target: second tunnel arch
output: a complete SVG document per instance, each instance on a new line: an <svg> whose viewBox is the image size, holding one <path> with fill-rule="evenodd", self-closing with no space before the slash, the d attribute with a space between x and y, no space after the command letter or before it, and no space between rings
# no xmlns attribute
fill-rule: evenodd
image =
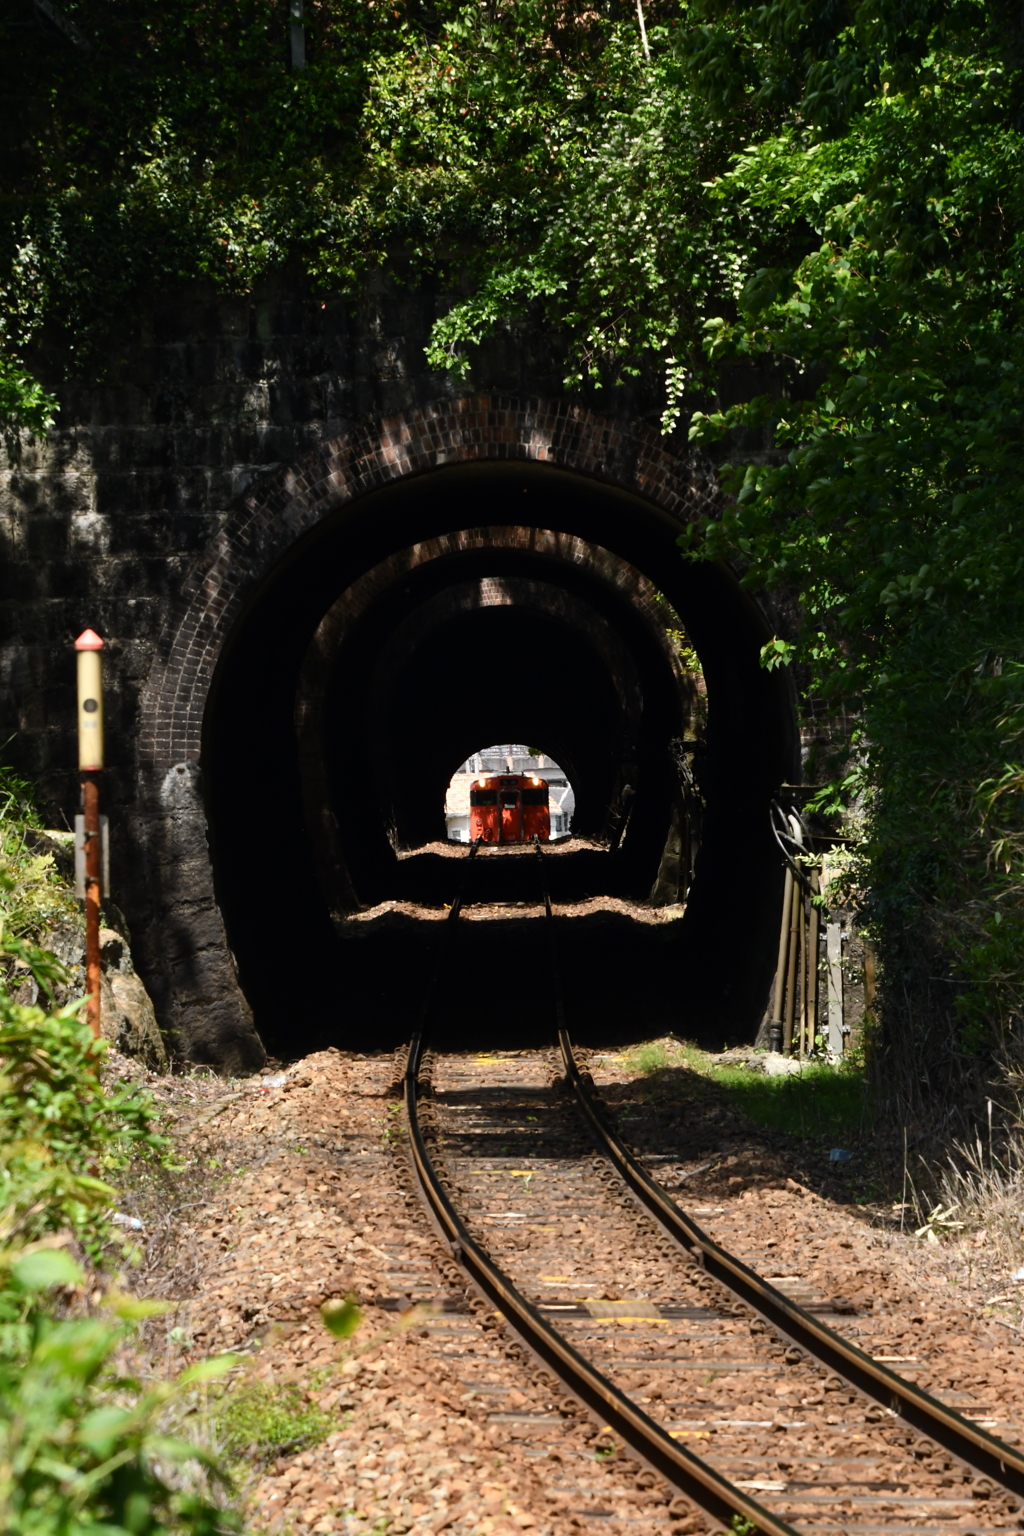
<svg viewBox="0 0 1024 1536"><path fill-rule="evenodd" d="M660 720L662 739L682 734L692 711L694 690L668 641L655 590L630 564L581 538L531 526L496 525L426 539L397 553L345 590L318 626L300 672L296 718L307 827L322 881L340 907L384 896L388 871L368 869L376 842L378 866L388 861L384 826L396 844L424 843L440 835L439 810L452 768L483 740L512 736L544 740L575 778L577 831L599 836L622 786L622 765L645 763L645 815L639 818L635 844L647 822L647 841L658 841L658 793L664 801L663 743L651 742L653 720ZM360 774L366 756L377 766L368 794L375 797L382 824L359 826ZM350 752L352 737L365 739L367 754Z"/></svg>
<svg viewBox="0 0 1024 1536"><path fill-rule="evenodd" d="M588 416L576 407L553 408L550 417L511 401L499 410L460 401L424 415L417 433L393 422L381 424L379 443L390 443L394 456L367 452L370 428L289 471L254 498L193 583L188 612L177 615L166 667L152 679L146 706L157 727L152 776L157 801L172 766L201 765L202 801L164 816L165 844L179 837L188 817L206 814L217 915L223 914L228 934L218 940L216 921L207 920L170 1018L186 1038L219 952L234 964L268 1045L282 1049L282 1018L294 1015L293 972L268 977L267 948L302 957L310 993L335 995L334 1039L345 1040L369 994L338 972L331 931L327 909L315 889L302 813L302 783L294 745L295 682L313 634L339 592L404 548L458 530L477 530L530 525L599 544L643 572L681 612L704 665L711 702L711 764L715 789L700 896L689 916L688 947L700 961L687 980L688 1004L710 1029L747 1030L767 982L770 945L747 924L740 940L736 922L737 870L742 870L745 900L753 912L773 888L778 874L763 832L767 799L780 780L793 775L796 739L791 703L783 688L758 667L758 652L769 631L757 609L723 568L687 566L675 546L680 527L710 492L705 470L665 454L652 434ZM261 760L274 763L274 912L261 918L256 910L266 887L266 846L252 830L266 824L266 783L251 755L255 720ZM189 658L190 667L173 669L175 646Z"/></svg>

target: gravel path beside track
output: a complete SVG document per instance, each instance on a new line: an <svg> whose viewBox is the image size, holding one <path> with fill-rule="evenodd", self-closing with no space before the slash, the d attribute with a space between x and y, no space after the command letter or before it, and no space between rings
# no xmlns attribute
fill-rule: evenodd
<svg viewBox="0 0 1024 1536"><path fill-rule="evenodd" d="M254 1527L279 1532L451 1531L460 1536L504 1536L514 1531L700 1531L703 1522L671 1517L660 1488L637 1486L636 1465L608 1455L597 1428L541 1385L487 1318L470 1309L417 1204L407 1204L398 1177L393 1060L327 1051L292 1065L281 1088L200 1078L149 1080L174 1114L177 1139L194 1163L184 1209L137 1207L147 1224L151 1263L144 1289L181 1299L175 1314L148 1326L157 1366L240 1347L264 1381L298 1381L338 1424L318 1446L280 1454L254 1474L248 1490ZM902 1356L921 1384L1010 1439L1024 1420L1024 1354L1011 1331L979 1318L949 1279L956 1272L949 1253L872 1227L868 1217L812 1192L798 1162L696 1094L692 1103L627 1112L624 1128L663 1180L714 1236L769 1275L786 1277L798 1299L845 1305L827 1321L875 1353ZM553 1224L529 1217L543 1190L537 1121L522 1120L508 1153L509 1123L493 1124L494 1104L475 1110L467 1099L447 1127L452 1157L474 1160L485 1145L494 1166L480 1168L479 1230L496 1255L525 1265L545 1302L574 1308L573 1341L627 1340L637 1359L675 1337L675 1354L704 1348L705 1318L599 1319L578 1310L580 1300L601 1295L680 1302L679 1285L637 1241L637 1223L596 1175L589 1148L578 1158L629 1244L630 1272L585 1260L588 1218L561 1201L556 1232L524 1232ZM634 1377L638 1396L664 1409L698 1447L713 1430L698 1419L749 1417L760 1423L730 1445L752 1482L795 1479L798 1466L780 1467L779 1440L792 1450L795 1432L772 1427L813 1411L825 1420L817 1455L847 1455L858 1432L848 1414L774 1389L794 1385L793 1367L735 1382L742 1413L722 1374L686 1368L684 1389L665 1395L665 1368L646 1360ZM478 1094L501 1073L546 1088L551 1058L512 1054L497 1061L462 1056L441 1064L454 1092ZM923 1508L915 1530L973 1531L1021 1528L989 1500L971 1499L961 1518L941 1521ZM365 1305L365 1324L352 1341L336 1344L319 1325L319 1305L353 1291ZM608 1098L632 1107L644 1094L623 1063L594 1056L589 1065ZM918 1489L920 1470L903 1447L888 1447L886 1474ZM736 1318L718 1352L746 1350L751 1336ZM871 1523L850 1509L831 1530L865 1531ZM428 1315L393 1308L423 1301L448 1309Z"/></svg>
<svg viewBox="0 0 1024 1536"><path fill-rule="evenodd" d="M891 1360L899 1373L1011 1444L1020 1444L1024 1413L1024 1353L1013 1329L978 1313L985 1304L985 1289L972 1289L972 1243L933 1246L898 1232L896 1221L879 1227L877 1213L824 1197L807 1182L827 1183L820 1170L800 1168L749 1125L709 1103L698 1075L689 1072L660 1103L645 1103L625 1057L595 1051L587 1063L606 1103L617 1108L616 1121L651 1171L715 1239L802 1305L828 1313L829 1325L878 1358ZM1005 1281L986 1287L997 1300L1007 1300Z"/></svg>
<svg viewBox="0 0 1024 1536"><path fill-rule="evenodd" d="M621 1510L631 1531L644 1536L649 1527L632 1466L619 1475L595 1455L596 1431L573 1404L534 1387L519 1357L508 1358L506 1338L472 1311L416 1204L407 1206L399 1184L392 1106L395 1068L391 1057L358 1058L329 1051L306 1058L290 1070L284 1087L263 1089L259 1078L233 1087L198 1078L167 1084L167 1098L175 1100L178 1141L187 1154L215 1164L202 1206L182 1213L164 1268L150 1275L148 1290L171 1295L185 1272L202 1283L161 1325L182 1329L190 1345L181 1363L227 1349L248 1352L256 1379L309 1383L309 1398L339 1420L337 1429L306 1452L279 1455L246 1489L255 1529L305 1533L436 1532L488 1536L535 1530L541 1536L568 1536ZM352 1340L336 1344L319 1323L320 1304L353 1291L365 1306L363 1326Z"/></svg>

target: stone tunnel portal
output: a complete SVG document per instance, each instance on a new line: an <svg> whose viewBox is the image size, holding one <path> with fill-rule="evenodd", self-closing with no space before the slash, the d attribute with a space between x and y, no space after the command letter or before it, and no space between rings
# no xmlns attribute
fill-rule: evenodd
<svg viewBox="0 0 1024 1536"><path fill-rule="evenodd" d="M660 1025L709 1042L752 1037L773 970L778 863L768 832L767 803L781 781L793 775L796 737L791 700L779 680L759 667L759 650L769 633L763 617L726 569L684 561L677 546L680 523L644 497L543 463L479 463L438 467L359 496L304 534L271 568L235 621L216 667L202 719L202 784L216 894L240 983L266 1048L281 1056L328 1043L389 1047L407 1037L438 929L413 914L440 912L456 890L458 850L429 851L444 835L440 810L451 773L483 740L537 741L565 768L576 788L574 842L549 860L553 899L579 914L575 930L563 925L580 1038L641 1035ZM695 689L668 637L665 602L681 616L707 681L707 728L698 766L703 826L695 880L682 919L649 928L640 944L579 908L584 899L645 900L657 878L679 793L678 742L694 735ZM453 1038L507 1045L549 1025L536 1017L537 978L525 959L521 1008L508 998L507 1016L531 1023L474 1035L472 1019L495 1018L490 941L478 935L453 968L450 1016L463 1022ZM479 900L534 900L535 875L524 859L499 856L479 873ZM627 834L622 837L624 790L630 798Z"/></svg>

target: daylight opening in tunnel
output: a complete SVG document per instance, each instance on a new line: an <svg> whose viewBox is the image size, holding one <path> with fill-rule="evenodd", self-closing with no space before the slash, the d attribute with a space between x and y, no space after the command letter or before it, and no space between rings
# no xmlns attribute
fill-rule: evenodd
<svg viewBox="0 0 1024 1536"><path fill-rule="evenodd" d="M542 750L521 744L497 744L473 753L452 776L445 794L445 823L448 842L523 843L535 838L545 843L569 836L575 801L574 790L563 768Z"/></svg>
<svg viewBox="0 0 1024 1536"><path fill-rule="evenodd" d="M359 1039L384 1049L407 1036L446 907L453 899L465 837L444 809L459 774L482 777L490 742L540 743L504 751L506 771L548 782L548 814L556 813L548 884L563 922L567 978L581 1038L624 1039L671 1027L708 1041L752 1037L772 970L772 925L759 917L779 878L766 820L768 801L796 758L792 703L778 679L758 665L765 620L725 570L686 563L677 547L678 526L640 498L544 466L466 465L419 476L359 499L307 537L271 575L236 627L219 665L204 721L203 772L217 894L241 981L263 1040L278 1054ZM535 862L518 854L503 837L474 873L473 914L452 979L449 1039L495 1045L551 1032L536 1012L520 927L537 896ZM266 777L248 756L254 718L273 769L273 898L268 900ZM290 968L301 964L309 1004L297 1021ZM491 999L496 974L505 978L499 1018Z"/></svg>

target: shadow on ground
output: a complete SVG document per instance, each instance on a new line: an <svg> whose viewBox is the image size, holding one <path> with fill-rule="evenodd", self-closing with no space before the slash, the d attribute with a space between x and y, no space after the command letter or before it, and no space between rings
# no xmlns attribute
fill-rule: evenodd
<svg viewBox="0 0 1024 1536"><path fill-rule="evenodd" d="M437 976L426 1026L431 1044L442 1050L534 1048L556 1043L556 1023L550 980L548 936L540 910L532 916L473 916L451 928L440 912L419 916L391 909L347 921L339 932L344 995L333 1003L326 999L315 1020L304 1022L301 1051L342 1043L357 1049L384 1050L398 1047L423 1021L428 977ZM689 1001L681 919L646 921L622 911L597 910L555 918L558 955L568 1024L574 1040L586 1046L624 1045L672 1030L710 1048L721 1048L721 1034Z"/></svg>

